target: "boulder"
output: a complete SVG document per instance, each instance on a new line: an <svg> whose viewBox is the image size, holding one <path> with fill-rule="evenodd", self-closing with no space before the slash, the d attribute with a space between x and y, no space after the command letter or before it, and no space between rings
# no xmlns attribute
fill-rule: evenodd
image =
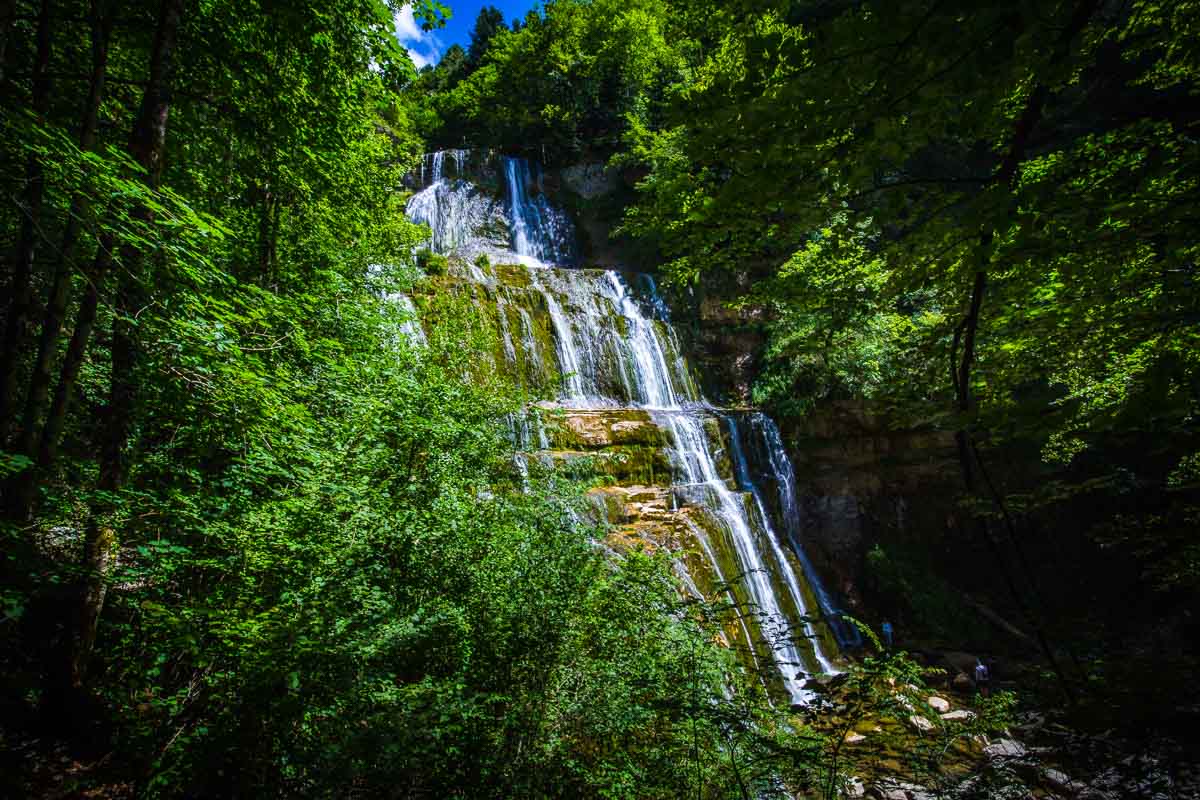
<svg viewBox="0 0 1200 800"><path fill-rule="evenodd" d="M803 688L812 691L823 692L830 691L839 687L847 681L849 677L849 673L839 673L835 674L820 674L809 677L803 684ZM797 677L801 677L798 673Z"/></svg>
<svg viewBox="0 0 1200 800"><path fill-rule="evenodd" d="M943 654L943 659L954 671L967 675L972 675L979 658L972 654L964 652L948 652Z"/></svg>
<svg viewBox="0 0 1200 800"><path fill-rule="evenodd" d="M939 715L942 720L948 722L965 723L975 719L976 715L974 712L964 709L959 709Z"/></svg>
<svg viewBox="0 0 1200 800"><path fill-rule="evenodd" d="M1041 771L1041 783L1051 790L1071 796L1077 795L1086 788L1085 784L1071 779L1069 775L1057 769L1046 768Z"/></svg>
<svg viewBox="0 0 1200 800"><path fill-rule="evenodd" d="M853 776L847 779L844 789L844 796L848 798L860 798L864 797L866 790L864 783L860 778Z"/></svg>
<svg viewBox="0 0 1200 800"><path fill-rule="evenodd" d="M878 800L933 800L934 796L929 790L921 786L892 779L881 779L868 790L867 795Z"/></svg>
<svg viewBox="0 0 1200 800"><path fill-rule="evenodd" d="M857 732L851 731L846 735L844 740L846 744L856 744L865 740L866 736Z"/></svg>
<svg viewBox="0 0 1200 800"><path fill-rule="evenodd" d="M1011 739L1006 739L1002 738L985 746L983 750L985 756L992 760L1003 759L1011 759L1024 757L1027 752L1026 748L1021 743Z"/></svg>
<svg viewBox="0 0 1200 800"><path fill-rule="evenodd" d="M1076 796L1078 800L1117 800L1117 796L1110 792L1091 786L1085 786Z"/></svg>
<svg viewBox="0 0 1200 800"><path fill-rule="evenodd" d="M908 717L908 722L914 729L920 733L927 733L935 729L934 723L922 716L914 714Z"/></svg>
<svg viewBox="0 0 1200 800"><path fill-rule="evenodd" d="M943 714L950 711L950 703L946 700L940 697L932 696L927 699L927 704L940 714Z"/></svg>
<svg viewBox="0 0 1200 800"><path fill-rule="evenodd" d="M1032 735L1045 726L1046 722L1046 718L1044 714L1037 712L1028 712L1019 716L1019 721L1014 727L1024 735L1027 736Z"/></svg>

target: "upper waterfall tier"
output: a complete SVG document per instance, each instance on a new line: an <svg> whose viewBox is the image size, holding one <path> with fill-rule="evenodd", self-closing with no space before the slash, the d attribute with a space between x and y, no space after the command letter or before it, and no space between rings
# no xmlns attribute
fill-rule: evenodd
<svg viewBox="0 0 1200 800"><path fill-rule="evenodd" d="M611 478L639 491L661 492L671 500L658 516L665 526L688 586L727 596L739 611L731 637L740 640L758 672L773 664L774 683L793 702L804 702L811 696L802 686L807 674L835 671L836 640L845 636L832 601L803 552L794 475L773 422L756 412L740 416L711 407L699 392L663 302L650 276L604 270L564 268L575 248L570 220L539 191L538 171L521 158L498 158L502 195L461 176L470 173L471 154L451 150L427 158L428 182L408 203L409 216L430 226L432 248L455 257L443 284L448 290L469 293L483 314L492 318L500 340L492 355L495 367L554 393L553 413L543 409L514 424L514 436L528 447L543 452L554 463L571 463L601 441L612 441ZM779 496L764 493L756 476L766 470ZM645 438L644 445L619 444L631 436ZM570 432L600 425L581 439ZM666 478L670 486L647 489Z"/></svg>
<svg viewBox="0 0 1200 800"><path fill-rule="evenodd" d="M549 202L542 188L542 172L523 158L493 155L488 151L451 150L426 155L415 177L420 190L410 199L406 210L409 217L431 227L431 248L442 253L456 253L468 261L475 261L481 253L493 260L538 264L573 265L577 262L574 227L568 216Z"/></svg>

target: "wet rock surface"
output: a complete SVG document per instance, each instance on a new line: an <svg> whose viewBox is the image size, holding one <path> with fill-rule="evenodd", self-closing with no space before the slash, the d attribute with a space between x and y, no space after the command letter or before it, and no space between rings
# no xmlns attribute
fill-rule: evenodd
<svg viewBox="0 0 1200 800"><path fill-rule="evenodd" d="M935 711L941 714L943 714L950 711L950 703L946 699L936 696L930 696L927 700L928 705Z"/></svg>

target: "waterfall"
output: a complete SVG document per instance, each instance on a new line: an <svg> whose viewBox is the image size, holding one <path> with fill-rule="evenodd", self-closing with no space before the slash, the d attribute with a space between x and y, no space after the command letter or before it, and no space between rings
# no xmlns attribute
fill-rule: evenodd
<svg viewBox="0 0 1200 800"><path fill-rule="evenodd" d="M527 187L532 182L529 162L523 158L506 156L503 160L512 237L513 250L519 255L529 257L547 264L568 264L572 262L573 232L566 216L551 206L542 193L531 199Z"/></svg>
<svg viewBox="0 0 1200 800"><path fill-rule="evenodd" d="M820 606L823 615L841 646L845 648L856 648L862 645L861 635L856 627L844 621L808 557L802 543L802 520L796 490L796 480L793 466L786 453L781 434L774 420L761 412L753 415L753 426L760 430L766 449L769 462L777 488L783 522L792 548L800 562Z"/></svg>
<svg viewBox="0 0 1200 800"><path fill-rule="evenodd" d="M470 265L480 254L497 263L517 263L533 266L570 265L575 262L574 228L568 216L550 203L542 193L531 195L527 187L534 182L529 164L524 158L500 157L498 170L503 174L503 197L467 178L468 170L491 170L498 161L487 153L475 154L467 150L450 150L428 154L418 167L416 184L421 188L408 200L406 211L409 218L430 227L429 247L440 253L457 253Z"/></svg>
<svg viewBox="0 0 1200 800"><path fill-rule="evenodd" d="M530 241L530 229L536 230L540 229L540 221L537 216L537 209L529 202L526 189L526 182L528 171L524 159L506 157L504 166L510 205L510 215L513 233L513 248L517 254L542 258L541 248Z"/></svg>
<svg viewBox="0 0 1200 800"><path fill-rule="evenodd" d="M760 624L784 684L793 702L804 702L811 696L801 688L802 682L798 672L805 663L795 642L796 634L771 584L771 574L763 558L759 544L751 529L751 521L744 505L729 489L719 474L700 420L687 412L670 411L660 417L672 433L676 444L675 453L687 485L701 487L710 507L727 527L733 541L746 588L754 606L750 611L761 614ZM814 648L822 672L833 669L818 648ZM782 570L790 579L794 579L785 563Z"/></svg>
<svg viewBox="0 0 1200 800"><path fill-rule="evenodd" d="M431 182L409 201L408 215L430 226L432 248L466 259L485 251L493 264L506 265L487 276L487 296L496 302L505 359L516 364L518 343L509 330L509 308L516 306L526 373L558 377L556 405L566 415L622 414L634 409L662 432L673 481L671 491L715 527L711 536L687 514L681 516L720 586L728 576L737 583L743 613L756 619L757 638L744 617L738 620L756 669L772 667L792 703L805 703L812 696L802 686L807 673L836 671L821 618L835 625L834 607L802 549L795 479L776 426L764 415L754 415L750 431L762 438L783 511L778 526L747 461L742 430L733 416L711 406L701 394L688 368L666 306L651 277L606 270L568 268L576 246L569 220L536 188L529 162L512 156L501 159L504 193L503 203L462 178L465 157L452 153L456 178L444 176L445 153L428 159ZM511 421L514 440L526 448L549 449L550 440L532 412ZM553 347L539 345L534 315L553 336ZM481 283L483 277L460 264L457 275ZM496 212L503 213L504 233L496 233ZM689 592L700 591L689 575ZM844 633L833 627L840 642Z"/></svg>
<svg viewBox="0 0 1200 800"><path fill-rule="evenodd" d="M449 252L457 250L472 240L474 231L486 223L490 211L487 206L474 201L474 188L466 181L450 181L441 177L442 164L440 160L434 160L431 169L435 179L430 186L410 199L407 209L408 216L414 221L428 225L431 231L430 247L439 252Z"/></svg>
<svg viewBox="0 0 1200 800"><path fill-rule="evenodd" d="M750 494L766 533L764 538L772 555L778 564L787 584L790 596L802 620L801 627L803 635L814 640L819 636L812 623L813 616L810 612L795 571L785 565L787 558L770 523L770 517L757 484L752 479L741 441L740 429L733 417L725 417L726 422L730 428L731 447L735 472L740 488ZM819 647L813 649L824 671L828 672L834 669ZM806 573L810 587L816 592L818 583L812 570L807 568Z"/></svg>

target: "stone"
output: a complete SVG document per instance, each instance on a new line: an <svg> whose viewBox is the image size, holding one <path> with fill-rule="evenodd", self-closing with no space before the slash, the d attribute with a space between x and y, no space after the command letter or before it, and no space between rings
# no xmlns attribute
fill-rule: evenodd
<svg viewBox="0 0 1200 800"><path fill-rule="evenodd" d="M984 755L992 760L1003 759L1021 758L1025 756L1027 752L1026 748L1021 743L1011 739L1006 739L1002 738L995 741L984 747Z"/></svg>
<svg viewBox="0 0 1200 800"><path fill-rule="evenodd" d="M958 691L966 692L971 690L972 686L972 681L968 675L962 672L958 672L953 678L951 682L952 688Z"/></svg>
<svg viewBox="0 0 1200 800"><path fill-rule="evenodd" d="M882 779L873 785L868 792L868 796L881 800L933 800L934 796L927 788L918 785L891 779Z"/></svg>
<svg viewBox="0 0 1200 800"><path fill-rule="evenodd" d="M1081 792L1076 796L1078 800L1117 800L1116 796L1112 793L1090 786L1085 786Z"/></svg>
<svg viewBox="0 0 1200 800"><path fill-rule="evenodd" d="M948 722L965 723L975 719L976 715L974 712L964 709L956 710L941 714L940 718L944 721Z"/></svg>
<svg viewBox="0 0 1200 800"><path fill-rule="evenodd" d="M865 783L859 778L853 776L847 779L844 789L844 796L847 798L861 798L865 796L866 790Z"/></svg>
<svg viewBox="0 0 1200 800"><path fill-rule="evenodd" d="M932 696L927 699L927 704L940 714L943 714L950 711L950 703L946 700L940 697Z"/></svg>
<svg viewBox="0 0 1200 800"><path fill-rule="evenodd" d="M1052 790L1073 796L1078 794L1086 788L1082 782L1072 780L1070 776L1060 770L1047 768L1041 771L1041 780L1044 785Z"/></svg>
<svg viewBox="0 0 1200 800"><path fill-rule="evenodd" d="M825 692L833 690L839 687L846 682L849 676L849 673L828 674L822 673L810 677L804 682L803 687L809 691Z"/></svg>
<svg viewBox="0 0 1200 800"><path fill-rule="evenodd" d="M568 448L579 447L588 449L611 447L617 445L636 445L659 446L662 440L662 433L645 412L630 410L573 410L564 414L549 425L552 441L557 446Z"/></svg>
<svg viewBox="0 0 1200 800"><path fill-rule="evenodd" d="M846 735L844 740L846 744L856 744L866 740L866 736L856 732L852 731Z"/></svg>
<svg viewBox="0 0 1200 800"><path fill-rule="evenodd" d="M1016 729L1026 736L1033 734L1045 726L1046 722L1046 715L1036 712L1028 712L1019 716L1019 721L1015 726Z"/></svg>
<svg viewBox="0 0 1200 800"><path fill-rule="evenodd" d="M921 733L926 733L934 730L934 723L922 716L915 714L908 716L908 723L916 730Z"/></svg>

